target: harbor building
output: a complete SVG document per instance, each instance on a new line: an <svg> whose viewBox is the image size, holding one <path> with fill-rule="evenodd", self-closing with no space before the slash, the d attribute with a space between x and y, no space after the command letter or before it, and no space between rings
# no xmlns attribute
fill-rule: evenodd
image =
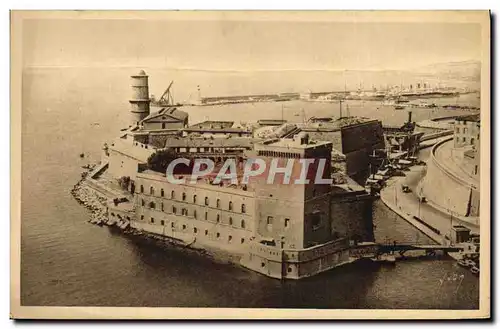
<svg viewBox="0 0 500 329"><path fill-rule="evenodd" d="M456 148L465 147L470 145L474 145L479 140L480 134L480 120L479 113L475 115L457 117L454 122L454 147Z"/></svg>
<svg viewBox="0 0 500 329"><path fill-rule="evenodd" d="M188 115L186 112L179 110L175 107L166 107L168 108L163 108L156 112L150 114L141 120L140 123L142 127L142 130L146 131L164 129L175 129L184 128L188 126Z"/></svg>

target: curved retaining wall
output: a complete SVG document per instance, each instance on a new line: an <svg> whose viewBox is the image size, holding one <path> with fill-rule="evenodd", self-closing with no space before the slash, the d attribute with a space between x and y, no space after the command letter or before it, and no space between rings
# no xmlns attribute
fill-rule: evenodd
<svg viewBox="0 0 500 329"><path fill-rule="evenodd" d="M467 216L472 215L477 217L472 208L475 202L474 196L479 194L475 187L468 182L459 177L450 171L437 160L435 154L436 150L444 143L452 140L452 138L441 141L432 147L430 158L427 163L427 172L421 185L423 195L430 201L445 209L449 209L455 214L462 216Z"/></svg>

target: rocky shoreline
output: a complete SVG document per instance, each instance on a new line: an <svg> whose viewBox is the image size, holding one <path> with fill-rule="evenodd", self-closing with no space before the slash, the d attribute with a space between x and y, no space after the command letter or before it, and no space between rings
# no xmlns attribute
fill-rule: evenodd
<svg viewBox="0 0 500 329"><path fill-rule="evenodd" d="M104 196L93 188L85 183L89 172L84 172L81 179L76 183L71 191L71 194L79 204L85 207L90 213L89 223L100 226L106 225L111 229L117 229L122 233L138 242L147 243L151 243L159 247L166 247L178 249L210 257L214 261L223 264L239 264L238 260L225 252L221 251L209 251L193 246L174 242L170 239L158 235L133 228L128 225L126 228L122 228L115 222L110 221L108 217L107 203L109 200Z"/></svg>
<svg viewBox="0 0 500 329"><path fill-rule="evenodd" d="M101 225L106 223L108 219L107 216L107 205L106 207L107 198L102 196L97 192L93 189L89 187L85 184L85 176L82 179L76 183L71 191L72 196L76 199L78 203L82 205L90 211L91 215L88 221L93 224Z"/></svg>

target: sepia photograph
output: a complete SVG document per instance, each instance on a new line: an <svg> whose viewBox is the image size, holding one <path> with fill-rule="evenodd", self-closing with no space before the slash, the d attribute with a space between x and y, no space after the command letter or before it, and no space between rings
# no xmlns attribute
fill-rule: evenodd
<svg viewBox="0 0 500 329"><path fill-rule="evenodd" d="M11 11L11 319L444 319L490 318L490 12L484 11Z"/></svg>

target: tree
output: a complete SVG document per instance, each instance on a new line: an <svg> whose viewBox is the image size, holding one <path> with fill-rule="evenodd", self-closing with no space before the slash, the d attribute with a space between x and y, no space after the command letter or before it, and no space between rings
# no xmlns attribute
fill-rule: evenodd
<svg viewBox="0 0 500 329"><path fill-rule="evenodd" d="M166 148L168 149L163 149L159 150L154 153L148 158L147 163L148 169L158 172L165 173L169 164L174 160L178 158L178 155L172 149ZM183 168L187 166L177 165L176 168L176 172L179 172L182 167L183 171L188 168Z"/></svg>
<svg viewBox="0 0 500 329"><path fill-rule="evenodd" d="M118 182L120 186L123 190L128 191L128 190L131 180L129 176L123 176L118 179Z"/></svg>

